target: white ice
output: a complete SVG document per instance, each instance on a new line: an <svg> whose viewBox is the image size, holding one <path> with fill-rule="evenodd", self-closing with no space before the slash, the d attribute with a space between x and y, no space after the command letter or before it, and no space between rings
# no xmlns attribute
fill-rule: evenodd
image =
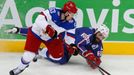
<svg viewBox="0 0 134 75"><path fill-rule="evenodd" d="M28 68L22 73L19 75L101 75L101 73L97 70L99 69L94 70L89 67L86 62L82 57L78 56L74 57L73 56L70 60L70 62L64 65L61 65L55 64L44 59L45 60L41 59L39 60L35 63L32 62ZM134 55L129 56L125 55L103 55L102 60L102 64L100 66L106 70L110 73L112 74L110 75L134 75ZM22 56L22 53L0 53L0 75L9 75L9 71L14 68L19 64L21 56Z"/></svg>

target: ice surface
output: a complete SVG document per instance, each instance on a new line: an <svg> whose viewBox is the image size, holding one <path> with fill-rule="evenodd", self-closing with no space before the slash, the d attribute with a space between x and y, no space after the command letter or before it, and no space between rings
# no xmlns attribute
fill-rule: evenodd
<svg viewBox="0 0 134 75"><path fill-rule="evenodd" d="M78 56L71 58L69 63L64 65L61 65L55 64L44 59L37 60L39 61L35 63L32 62L28 68L22 73L19 75L101 75L101 73L97 70L99 69L94 70L89 67L86 63L86 62L82 57ZM134 55L129 56L125 55L124 56L118 55L119 56L115 55L103 55L102 60L102 64L100 66L106 70L110 73L112 74L110 75L134 75ZM22 53L0 53L0 75L9 75L9 71L14 68L19 64L21 56L22 56Z"/></svg>

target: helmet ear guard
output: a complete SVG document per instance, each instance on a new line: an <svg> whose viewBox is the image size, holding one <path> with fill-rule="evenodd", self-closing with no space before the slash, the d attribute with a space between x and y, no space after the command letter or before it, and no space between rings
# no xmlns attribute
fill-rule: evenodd
<svg viewBox="0 0 134 75"><path fill-rule="evenodd" d="M65 3L62 9L63 12L67 12L67 11L75 14L76 12L77 14L77 10L78 10L74 2L70 1L69 1Z"/></svg>
<svg viewBox="0 0 134 75"><path fill-rule="evenodd" d="M106 38L108 37L109 33L109 28L104 24L100 24L102 25L99 25L96 29L95 33L99 32L103 34L102 35Z"/></svg>

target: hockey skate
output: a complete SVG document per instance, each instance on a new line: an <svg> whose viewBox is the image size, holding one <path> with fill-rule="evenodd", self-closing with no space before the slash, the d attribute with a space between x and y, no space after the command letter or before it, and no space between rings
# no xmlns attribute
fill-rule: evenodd
<svg viewBox="0 0 134 75"><path fill-rule="evenodd" d="M26 69L29 65L27 65L26 68L25 68L22 70L21 71L18 67L14 69L9 72L10 75L18 75Z"/></svg>

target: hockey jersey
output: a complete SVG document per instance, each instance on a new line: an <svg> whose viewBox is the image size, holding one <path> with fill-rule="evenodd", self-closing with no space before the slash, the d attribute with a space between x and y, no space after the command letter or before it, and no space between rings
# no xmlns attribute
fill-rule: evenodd
<svg viewBox="0 0 134 75"><path fill-rule="evenodd" d="M59 33L69 29L74 29L76 27L76 23L74 19L70 20L71 21L61 20L61 9L53 7L51 8L49 8L49 9L42 12L41 13L36 19L35 22L32 27L32 32L41 39L46 41L50 39L51 39L47 34L43 34L43 30L44 32L46 27L48 25L50 25Z"/></svg>
<svg viewBox="0 0 134 75"><path fill-rule="evenodd" d="M94 54L95 56L100 57L101 57L102 51L102 41L98 42L99 43L95 43L93 42L94 38L95 29L93 28L86 27L82 27L80 28L72 29L67 31L63 33L60 34L64 36L65 37L62 37L65 41L68 45L69 44L73 43L77 45L77 46L80 50L80 54L83 55L83 53L89 50L91 50Z"/></svg>

